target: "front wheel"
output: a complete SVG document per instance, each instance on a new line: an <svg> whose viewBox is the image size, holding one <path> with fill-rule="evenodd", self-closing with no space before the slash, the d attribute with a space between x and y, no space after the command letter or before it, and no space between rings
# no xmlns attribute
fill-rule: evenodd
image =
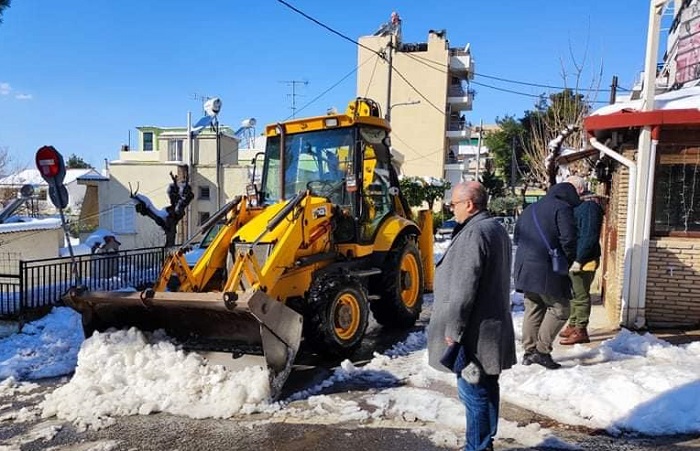
<svg viewBox="0 0 700 451"><path fill-rule="evenodd" d="M381 325L393 328L410 328L415 324L422 310L422 299L424 287L424 278L419 251L412 240L405 240L389 252L382 269L382 275L374 279L375 292L379 292L382 298L372 302L370 306L375 319Z"/></svg>
<svg viewBox="0 0 700 451"><path fill-rule="evenodd" d="M308 304L309 313L304 325L304 337L312 349L324 355L335 357L346 357L359 346L364 336L368 324L369 310L366 290L356 278L337 274L328 274L315 280L309 293Z"/></svg>

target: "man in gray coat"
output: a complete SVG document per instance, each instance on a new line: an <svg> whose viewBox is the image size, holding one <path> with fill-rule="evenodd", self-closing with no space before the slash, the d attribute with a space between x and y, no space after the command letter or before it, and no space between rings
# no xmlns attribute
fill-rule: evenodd
<svg viewBox="0 0 700 451"><path fill-rule="evenodd" d="M507 231L486 211L488 198L485 188L479 182L464 182L455 186L452 193L451 206L458 224L453 233L452 241L436 266L434 285L434 304L428 329L428 344L429 364L440 371L456 373L459 397L466 409L466 450L493 450L493 440L497 430L500 396L498 379L501 371L510 368L516 361L514 332L510 307L510 274L512 247ZM446 367L444 358L448 349L459 349L458 364Z"/></svg>

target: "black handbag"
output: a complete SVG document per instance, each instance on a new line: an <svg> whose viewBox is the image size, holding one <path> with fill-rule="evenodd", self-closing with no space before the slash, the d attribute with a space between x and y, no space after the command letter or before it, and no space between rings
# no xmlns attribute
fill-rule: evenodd
<svg viewBox="0 0 700 451"><path fill-rule="evenodd" d="M543 233L536 215L534 206L533 204L532 214L536 227L542 239L548 250L552 269L555 274L562 275L569 275L569 265L566 256L556 248L552 248Z"/></svg>
<svg viewBox="0 0 700 451"><path fill-rule="evenodd" d="M459 342L455 342L450 345L448 345L440 359L440 363L455 373L459 373L466 367L467 363L466 353L464 347Z"/></svg>

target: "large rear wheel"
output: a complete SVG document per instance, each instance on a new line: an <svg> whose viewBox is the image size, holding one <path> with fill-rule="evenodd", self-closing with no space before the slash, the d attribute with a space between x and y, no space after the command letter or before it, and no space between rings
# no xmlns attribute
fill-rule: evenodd
<svg viewBox="0 0 700 451"><path fill-rule="evenodd" d="M369 310L366 290L357 278L336 274L327 274L315 280L309 293L308 313L304 326L304 334L305 340L310 347L321 354L337 357L347 356L359 346L365 333L368 323Z"/></svg>
<svg viewBox="0 0 700 451"><path fill-rule="evenodd" d="M382 269L382 275L375 277L374 281L375 292L380 294L381 298L371 303L370 307L377 322L385 327L398 328L408 328L414 326L421 312L424 283L423 270L418 249L412 240L402 240L389 254Z"/></svg>

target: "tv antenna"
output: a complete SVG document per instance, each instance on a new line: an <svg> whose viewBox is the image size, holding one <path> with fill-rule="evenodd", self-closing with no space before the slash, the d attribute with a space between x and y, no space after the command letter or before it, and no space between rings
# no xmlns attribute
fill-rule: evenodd
<svg viewBox="0 0 700 451"><path fill-rule="evenodd" d="M202 106L202 110L206 115L206 112L204 112L204 104L209 100L215 97L216 96L211 96L198 93L194 93L193 95L192 93L192 100L198 101Z"/></svg>
<svg viewBox="0 0 700 451"><path fill-rule="evenodd" d="M286 80L279 82L290 86L292 91L291 94L287 94L287 97L291 97L292 104L290 109L292 110L292 118L294 118L297 110L296 103L296 98L300 96L297 92L297 86L304 85L302 86L307 86L309 82L305 80Z"/></svg>

